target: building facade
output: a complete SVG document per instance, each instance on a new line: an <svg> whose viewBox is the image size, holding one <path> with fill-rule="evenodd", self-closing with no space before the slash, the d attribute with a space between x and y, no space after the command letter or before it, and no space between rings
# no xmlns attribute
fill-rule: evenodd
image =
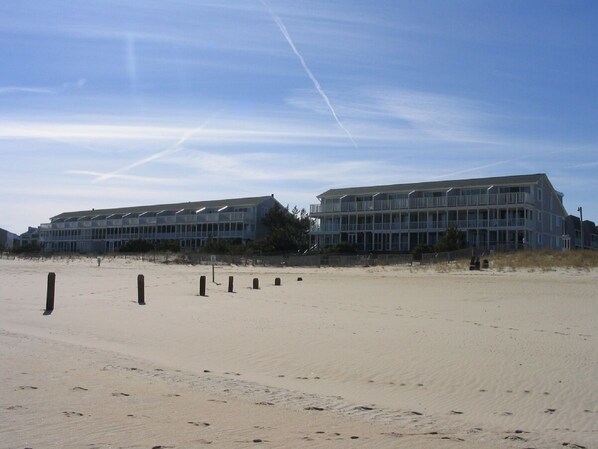
<svg viewBox="0 0 598 449"><path fill-rule="evenodd" d="M594 222L589 220L584 220L582 224L578 216L569 215L566 219L565 234L569 237L571 249L581 248L583 241L583 249L591 249L598 250L598 228Z"/></svg>
<svg viewBox="0 0 598 449"><path fill-rule="evenodd" d="M27 231L19 236L19 246L37 246L39 243L39 227L28 227Z"/></svg>
<svg viewBox="0 0 598 449"><path fill-rule="evenodd" d="M108 253L118 251L121 246L132 240L143 240L155 243L166 242L177 242L181 249L195 249L204 246L209 239L224 239L245 242L261 239L265 236L266 230L262 224L262 219L274 204L281 204L272 196L181 203L93 210L62 213L50 219L50 223L42 224L39 229L39 242L44 252Z"/></svg>
<svg viewBox="0 0 598 449"><path fill-rule="evenodd" d="M486 178L334 189L328 190L317 197L321 203L310 206L310 215L316 222L311 231L312 244L321 249L344 242L354 244L361 251L409 252L418 245L434 245L448 228L455 227L464 232L469 245L484 249L510 248L561 249L566 213L562 202L563 194L555 190L545 173Z"/></svg>
<svg viewBox="0 0 598 449"><path fill-rule="evenodd" d="M19 239L17 235L8 231L4 229L0 228L0 251L8 250L12 249L15 244L19 245L18 244Z"/></svg>

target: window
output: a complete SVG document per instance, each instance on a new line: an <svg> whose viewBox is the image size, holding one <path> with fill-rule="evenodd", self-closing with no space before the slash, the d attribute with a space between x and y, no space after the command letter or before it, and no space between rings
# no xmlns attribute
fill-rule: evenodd
<svg viewBox="0 0 598 449"><path fill-rule="evenodd" d="M538 201L542 201L542 189L538 188L537 193L537 199Z"/></svg>

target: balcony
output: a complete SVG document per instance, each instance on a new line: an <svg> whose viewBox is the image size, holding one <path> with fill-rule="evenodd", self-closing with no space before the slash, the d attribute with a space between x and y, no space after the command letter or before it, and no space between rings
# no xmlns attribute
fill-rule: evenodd
<svg viewBox="0 0 598 449"><path fill-rule="evenodd" d="M442 232L451 227L455 227L461 230L476 229L499 228L508 228L515 227L520 228L533 226L534 221L521 218L509 218L511 219L449 220L448 222L443 220L437 221L414 221L407 223L395 222L397 223L364 223L350 224L326 223L313 225L310 229L310 234L330 234L364 232L419 232L423 231L434 232Z"/></svg>
<svg viewBox="0 0 598 449"><path fill-rule="evenodd" d="M314 204L310 205L310 214L314 215L325 214L360 212L415 210L422 209L432 209L466 207L485 207L515 205L521 205L531 203L531 196L527 193L521 192L519 193L496 194L449 196L426 198L418 198L387 200L351 202L344 202L328 204Z"/></svg>

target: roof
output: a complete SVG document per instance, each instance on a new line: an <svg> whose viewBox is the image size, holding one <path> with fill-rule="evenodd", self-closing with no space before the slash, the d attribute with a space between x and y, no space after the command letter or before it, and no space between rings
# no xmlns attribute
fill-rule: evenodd
<svg viewBox="0 0 598 449"><path fill-rule="evenodd" d="M166 210L172 210L177 211L184 209L198 210L202 208L221 208L226 206L231 207L249 207L258 205L266 200L273 199L273 195L269 196L254 197L230 199L214 200L190 202L127 207L104 209L95 209L69 212L65 212L50 218L51 221L60 220L64 220L77 217L133 213L154 212L160 212Z"/></svg>
<svg viewBox="0 0 598 449"><path fill-rule="evenodd" d="M319 195L318 198L329 197L338 197L346 195L373 195L379 193L410 192L414 190L440 190L454 188L487 188L494 185L514 185L524 183L536 183L546 174L528 174L526 175L521 175L453 180L400 184L331 189Z"/></svg>

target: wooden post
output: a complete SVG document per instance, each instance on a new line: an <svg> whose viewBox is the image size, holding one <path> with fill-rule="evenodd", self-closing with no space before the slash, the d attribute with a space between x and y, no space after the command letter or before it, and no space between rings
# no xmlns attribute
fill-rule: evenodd
<svg viewBox="0 0 598 449"><path fill-rule="evenodd" d="M281 284L281 279L279 278L275 278L275 286L280 286Z"/></svg>
<svg viewBox="0 0 598 449"><path fill-rule="evenodd" d="M137 278L138 296L138 304L141 305L145 305L144 288L144 275L140 274L139 274Z"/></svg>
<svg viewBox="0 0 598 449"><path fill-rule="evenodd" d="M202 296L206 296L206 276L201 276L200 278L199 295Z"/></svg>
<svg viewBox="0 0 598 449"><path fill-rule="evenodd" d="M48 273L47 286L46 310L46 312L52 312L54 308L55 288L55 281L56 275L52 272Z"/></svg>
<svg viewBox="0 0 598 449"><path fill-rule="evenodd" d="M229 276L228 283L228 291L229 293L233 293L233 284L234 280L233 276Z"/></svg>
<svg viewBox="0 0 598 449"><path fill-rule="evenodd" d="M259 280L258 278L254 278L253 281L253 289L259 289Z"/></svg>

